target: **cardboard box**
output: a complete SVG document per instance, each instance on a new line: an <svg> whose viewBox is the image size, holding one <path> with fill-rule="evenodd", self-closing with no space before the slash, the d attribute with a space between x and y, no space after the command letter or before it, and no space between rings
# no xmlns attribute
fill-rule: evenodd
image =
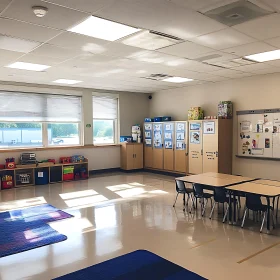
<svg viewBox="0 0 280 280"><path fill-rule="evenodd" d="M188 120L202 120L204 117L203 111L201 107L191 107L188 111Z"/></svg>

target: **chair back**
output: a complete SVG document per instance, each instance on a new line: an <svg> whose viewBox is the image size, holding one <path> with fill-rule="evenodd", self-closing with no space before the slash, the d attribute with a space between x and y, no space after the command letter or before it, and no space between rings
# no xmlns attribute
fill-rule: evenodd
<svg viewBox="0 0 280 280"><path fill-rule="evenodd" d="M261 196L256 194L248 194L250 193L246 194L246 206L249 210L256 211L261 211L263 207L263 205L261 201Z"/></svg>
<svg viewBox="0 0 280 280"><path fill-rule="evenodd" d="M196 184L196 182L193 186L194 194L194 196L199 198L203 197L203 185L201 184Z"/></svg>
<svg viewBox="0 0 280 280"><path fill-rule="evenodd" d="M222 203L224 203L228 201L228 199L226 195L226 190L223 188L217 187L219 188L214 188L214 198L215 202Z"/></svg>
<svg viewBox="0 0 280 280"><path fill-rule="evenodd" d="M179 180L175 180L176 184L176 191L179 193L186 193L186 189L185 184L184 182Z"/></svg>

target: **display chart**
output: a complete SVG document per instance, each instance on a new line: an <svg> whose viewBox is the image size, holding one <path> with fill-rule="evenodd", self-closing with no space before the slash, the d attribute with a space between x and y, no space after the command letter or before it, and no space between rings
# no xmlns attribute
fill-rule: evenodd
<svg viewBox="0 0 280 280"><path fill-rule="evenodd" d="M152 123L145 123L144 126L145 142L145 146L151 147L152 145Z"/></svg>
<svg viewBox="0 0 280 280"><path fill-rule="evenodd" d="M280 159L280 109L271 109L269 110L261 110L241 111L237 112L238 120L238 156L254 157L265 158L271 158Z"/></svg>
<svg viewBox="0 0 280 280"><path fill-rule="evenodd" d="M164 145L165 149L173 149L173 139L174 127L174 123L164 123Z"/></svg>
<svg viewBox="0 0 280 280"><path fill-rule="evenodd" d="M153 123L153 147L157 149L162 149L163 145L162 137L163 131L163 124L161 123Z"/></svg>
<svg viewBox="0 0 280 280"><path fill-rule="evenodd" d="M186 143L185 139L186 133L186 123L182 122L177 122L176 125L176 150L185 150L186 148Z"/></svg>

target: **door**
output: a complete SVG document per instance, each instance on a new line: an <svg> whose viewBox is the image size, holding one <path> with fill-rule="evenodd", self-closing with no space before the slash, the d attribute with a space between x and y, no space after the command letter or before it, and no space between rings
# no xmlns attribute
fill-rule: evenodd
<svg viewBox="0 0 280 280"><path fill-rule="evenodd" d="M153 168L158 169L163 169L163 124L161 123L153 123L153 164Z"/></svg>
<svg viewBox="0 0 280 280"><path fill-rule="evenodd" d="M169 123L169 122L163 124L164 130L164 136L163 134L164 140L164 162L163 166L165 170L173 171L174 169L174 123Z"/></svg>
<svg viewBox="0 0 280 280"><path fill-rule="evenodd" d="M152 138L152 123L145 123L144 126L144 166L147 168L152 168L153 166L153 157Z"/></svg>
<svg viewBox="0 0 280 280"><path fill-rule="evenodd" d="M122 168L126 170L130 170L133 169L134 165L134 151L133 144L123 144L122 147L122 151L121 164Z"/></svg>
<svg viewBox="0 0 280 280"><path fill-rule="evenodd" d="M202 121L190 121L189 124L189 173L194 174L198 174L202 173L203 169L203 161L202 163L203 158L202 156L203 150L202 141L203 143L202 134Z"/></svg>
<svg viewBox="0 0 280 280"><path fill-rule="evenodd" d="M175 127L175 171L183 173L186 173L187 160L186 141L186 122L176 122Z"/></svg>
<svg viewBox="0 0 280 280"><path fill-rule="evenodd" d="M218 124L218 120L211 120L207 121L203 121L203 152L203 173L210 172L218 172Z"/></svg>
<svg viewBox="0 0 280 280"><path fill-rule="evenodd" d="M143 145L141 144L135 144L133 145L134 147L134 167L132 168L137 169L142 169L143 167Z"/></svg>

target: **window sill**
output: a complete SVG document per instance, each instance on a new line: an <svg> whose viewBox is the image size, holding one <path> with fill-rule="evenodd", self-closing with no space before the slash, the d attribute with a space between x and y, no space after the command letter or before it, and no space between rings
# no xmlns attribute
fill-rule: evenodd
<svg viewBox="0 0 280 280"><path fill-rule="evenodd" d="M19 148L11 149L13 148L4 149L0 149L0 153L17 152L31 151L35 151L54 150L60 150L73 149L77 149L96 148L100 148L113 147L117 147L121 145L119 144L107 144L105 145L88 145L80 146L82 145L72 146L64 146L46 147L29 147Z"/></svg>

